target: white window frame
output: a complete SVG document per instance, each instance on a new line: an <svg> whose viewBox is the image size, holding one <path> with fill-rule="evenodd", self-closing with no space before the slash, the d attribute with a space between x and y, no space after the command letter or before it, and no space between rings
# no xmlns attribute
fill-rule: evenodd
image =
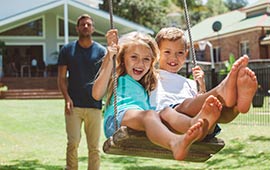
<svg viewBox="0 0 270 170"><path fill-rule="evenodd" d="M241 56L245 55L245 54L249 56L250 54L250 52L249 41L241 41L239 45L239 56Z"/></svg>

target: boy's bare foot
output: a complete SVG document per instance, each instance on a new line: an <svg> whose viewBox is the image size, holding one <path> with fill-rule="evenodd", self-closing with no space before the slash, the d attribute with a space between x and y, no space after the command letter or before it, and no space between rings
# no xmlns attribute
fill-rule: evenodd
<svg viewBox="0 0 270 170"><path fill-rule="evenodd" d="M206 129L205 126L209 126L207 125L209 124L204 122L208 122L202 119L199 119L197 123L196 123L191 127L188 130L185 134L181 135L175 143L175 144L172 145L172 149L173 155L176 160L184 160L184 159L187 155L191 144L198 140L200 137L208 132L203 129Z"/></svg>
<svg viewBox="0 0 270 170"><path fill-rule="evenodd" d="M237 97L237 91L236 89L238 72L242 67L246 67L248 63L248 59L249 60L247 55L244 55L244 56L240 58L234 63L230 72L227 76L217 88L218 98L222 103L223 104L228 107L231 107L236 105Z"/></svg>
<svg viewBox="0 0 270 170"><path fill-rule="evenodd" d="M254 72L247 67L243 68L241 68L238 74L237 83L237 105L238 111L242 113L246 113L248 112L253 98L256 92L257 88L258 85L256 76Z"/></svg>
<svg viewBox="0 0 270 170"><path fill-rule="evenodd" d="M222 108L222 104L221 103L217 98L212 95L210 95L205 101L200 111L197 115L196 117L192 118L191 123L192 124L193 124L199 120L197 119L206 119L208 122L209 123L207 131L208 131L213 128L213 127L217 122L218 118L219 119Z"/></svg>

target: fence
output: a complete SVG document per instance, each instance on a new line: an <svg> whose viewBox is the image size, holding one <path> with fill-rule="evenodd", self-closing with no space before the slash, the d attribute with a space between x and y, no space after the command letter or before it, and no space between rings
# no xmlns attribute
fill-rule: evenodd
<svg viewBox="0 0 270 170"><path fill-rule="evenodd" d="M240 114L232 123L250 125L265 125L269 126L270 124L270 113L269 104L270 106L269 96L265 96L263 102L262 106L256 106L252 105L249 112L246 114ZM258 100L256 99L252 101L254 101ZM260 98L259 100L261 100Z"/></svg>
<svg viewBox="0 0 270 170"><path fill-rule="evenodd" d="M270 74L270 67L263 67L261 68L252 68L252 69L255 73L257 77L258 83L259 84L257 92L254 97L253 100L250 110L247 114L242 114L239 116L237 118L233 123L243 124L254 125L270 125Z"/></svg>
<svg viewBox="0 0 270 170"><path fill-rule="evenodd" d="M270 124L270 71L270 67L268 66L264 66L260 67L256 66L251 69L255 72L258 81L259 87L253 99L252 104L248 113L244 114L240 114L232 123L238 124L255 125L265 125L269 126ZM219 73L215 72L214 73L210 70L204 69L205 73L205 77L206 85L208 90L215 86L220 82L227 76L225 75L220 75ZM186 75L188 74L186 73L182 72L179 74ZM189 71L188 75L190 75Z"/></svg>

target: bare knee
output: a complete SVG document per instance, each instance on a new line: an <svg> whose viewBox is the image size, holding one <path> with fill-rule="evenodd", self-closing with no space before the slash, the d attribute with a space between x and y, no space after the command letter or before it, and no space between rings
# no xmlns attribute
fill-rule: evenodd
<svg viewBox="0 0 270 170"><path fill-rule="evenodd" d="M159 118L158 113L156 111L152 110L147 110L146 112L145 110L144 119L148 119Z"/></svg>
<svg viewBox="0 0 270 170"><path fill-rule="evenodd" d="M161 119L167 121L168 121L169 117L170 119L169 115L172 111L173 109L171 107L167 107L165 108L162 110L161 110L159 114Z"/></svg>

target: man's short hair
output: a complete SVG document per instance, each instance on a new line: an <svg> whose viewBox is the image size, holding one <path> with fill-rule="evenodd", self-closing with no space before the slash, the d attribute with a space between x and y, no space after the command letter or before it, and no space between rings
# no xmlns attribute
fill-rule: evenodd
<svg viewBox="0 0 270 170"><path fill-rule="evenodd" d="M93 23L94 25L94 22L91 16L87 14L84 14L80 15L77 19L77 26L79 26L79 24L82 19L89 18Z"/></svg>

